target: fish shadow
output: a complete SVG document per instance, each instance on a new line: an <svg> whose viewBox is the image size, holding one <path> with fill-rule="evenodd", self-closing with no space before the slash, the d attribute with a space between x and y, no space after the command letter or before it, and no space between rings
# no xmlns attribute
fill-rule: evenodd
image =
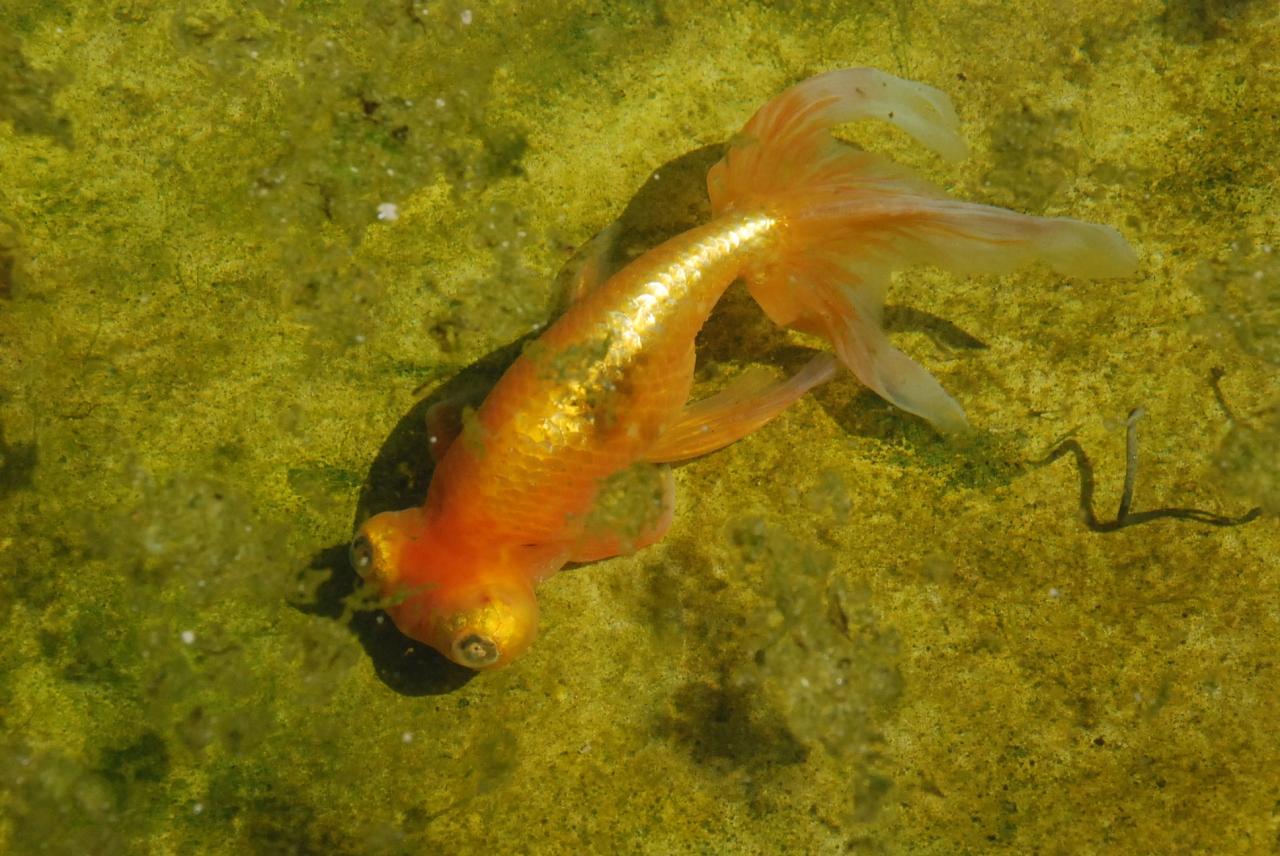
<svg viewBox="0 0 1280 856"><path fill-rule="evenodd" d="M383 611L358 605L360 581L348 558L348 541L323 549L312 557L306 573L323 575L309 601L291 603L298 611L345 622L367 653L380 680L391 690L409 697L450 693L467 684L477 673L457 665L433 649L401 634ZM434 469L427 422L428 411L438 404L479 403L536 334L531 333L491 351L419 399L393 426L369 467L356 504L352 535L369 516L423 504ZM711 218L705 183L707 171L722 156L722 145L703 146L668 162L652 172L617 219L616 238L605 247L598 262L600 272L607 276L654 246ZM742 287L734 287L717 308L697 339L698 367L749 356L796 372L816 351L795 345L782 330L767 320ZM816 391L817 400L846 432L884 437L893 419L912 419L864 390L850 402L849 385L857 381L844 376ZM905 307L887 307L886 320L890 330L919 330L947 347L984 348L981 342L943 319ZM585 241L559 274L548 316L551 321L567 306L570 283L590 243Z"/></svg>
<svg viewBox="0 0 1280 856"><path fill-rule="evenodd" d="M325 575L316 588L310 602L292 604L300 611L345 622L369 656L378 678L390 689L405 696L439 695L457 690L470 681L477 673L454 663L435 650L402 634L382 610L360 607L355 596L361 583L348 558L348 542L330 546L313 556L308 570ZM473 400L492 387L531 337L527 335L487 354L416 402L391 429L371 464L358 497L352 528L353 536L365 519L379 513L423 504L434 468L427 423L427 412L438 403Z"/></svg>

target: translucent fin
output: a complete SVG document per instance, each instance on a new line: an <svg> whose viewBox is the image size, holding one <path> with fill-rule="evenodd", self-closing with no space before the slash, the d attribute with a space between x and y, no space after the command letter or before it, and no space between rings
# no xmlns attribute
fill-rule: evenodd
<svg viewBox="0 0 1280 856"><path fill-rule="evenodd" d="M464 413L470 408L476 408L482 403L491 388L491 383L477 383L473 382L451 395L440 400L428 407L424 416L427 431L429 451L435 463L439 463L449 448L463 430Z"/></svg>
<svg viewBox="0 0 1280 856"><path fill-rule="evenodd" d="M893 271L926 263L961 273L1006 272L1033 261L1042 261L1058 274L1086 277L1124 276L1136 269L1136 255L1115 229L1069 219L1033 217L994 207L956 201L885 158L841 144L830 135L832 125L870 116L892 122L947 158L961 157L964 147L950 102L942 92L870 69L851 69L820 75L791 88L760 109L709 174L708 185L715 211L763 207L786 225L775 252L744 274L753 296L773 322L819 334L830 341L843 362L872 389L896 405L925 418L944 431L964 426L963 411L930 374L890 344L880 325L885 288Z"/></svg>
<svg viewBox="0 0 1280 856"><path fill-rule="evenodd" d="M560 272L556 284L555 314L559 314L607 280L615 272L614 255L621 228L620 221L615 220L582 245Z"/></svg>
<svg viewBox="0 0 1280 856"><path fill-rule="evenodd" d="M425 415L428 438L429 451L434 462L438 464L449 447L461 432L462 426L461 416L463 404L455 399L449 399L430 405Z"/></svg>
<svg viewBox="0 0 1280 856"><path fill-rule="evenodd" d="M826 234L810 243L810 249L847 268L884 272L925 263L958 273L1007 273L1039 260L1060 275L1085 278L1105 278L1132 275L1138 262L1135 253L1121 235L1111 227L1065 218L1045 218L1025 215L1006 209L944 198L883 190L816 202L808 206L802 217L822 226Z"/></svg>
<svg viewBox="0 0 1280 856"><path fill-rule="evenodd" d="M569 560L579 564L632 553L661 540L669 528L673 519L675 495L674 478L670 467L665 465L639 464L612 476L602 485L595 507L586 522L582 536L574 546Z"/></svg>
<svg viewBox="0 0 1280 856"><path fill-rule="evenodd" d="M880 156L839 143L829 133L834 126L866 118L880 118L899 127L947 160L959 160L968 153L950 97L937 89L868 68L835 70L809 79L785 91L762 107L746 124L725 155L708 173L708 188L714 212L719 214L746 198L771 197L802 185L811 187L856 178L862 182L887 179L908 180L927 188L907 170Z"/></svg>
<svg viewBox="0 0 1280 856"><path fill-rule="evenodd" d="M775 381L765 374L749 370L734 380L721 392L687 406L676 421L665 429L659 437L655 446L646 453L646 459L657 462L664 461L671 462L689 459L720 449L755 431L780 413L810 390L834 377L837 372L837 362L828 354L822 354L815 357L793 376L781 381Z"/></svg>
<svg viewBox="0 0 1280 856"><path fill-rule="evenodd" d="M925 419L943 433L957 432L967 427L967 421L962 408L930 373L891 343L882 327L884 282L859 281L833 274L827 281L841 284L825 290L828 294L827 305L820 312L813 331L829 339L842 361L866 386L897 407Z"/></svg>

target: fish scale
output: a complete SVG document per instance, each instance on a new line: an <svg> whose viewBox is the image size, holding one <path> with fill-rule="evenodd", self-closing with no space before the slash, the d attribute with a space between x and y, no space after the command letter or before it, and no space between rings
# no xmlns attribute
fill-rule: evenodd
<svg viewBox="0 0 1280 856"><path fill-rule="evenodd" d="M444 457L441 475L463 486L451 497L450 508L492 531L533 544L564 536L565 528L589 513L599 480L635 462L666 425L679 414L688 397L694 367L692 341L725 289L737 278L750 259L772 242L777 221L764 214L730 214L672 239L645 254L572 306L543 336L538 347L521 355L484 402L476 416L484 438ZM604 356L582 342L608 341Z"/></svg>

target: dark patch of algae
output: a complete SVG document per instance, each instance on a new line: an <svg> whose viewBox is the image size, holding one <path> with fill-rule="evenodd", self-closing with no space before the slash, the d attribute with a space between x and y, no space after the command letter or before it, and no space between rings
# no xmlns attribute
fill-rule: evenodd
<svg viewBox="0 0 1280 856"><path fill-rule="evenodd" d="M1266 853L1280 848L1278 605L1276 322L1280 20L1268 2L900 3L654 3L178 2L8 0L0 13L0 849L12 853L442 853L501 852ZM980 433L952 444L841 379L753 438L677 472L680 508L669 538L639 555L565 572L542 587L543 635L521 663L434 694L395 693L344 622L303 606L323 594L340 552L368 465L421 382L437 383L543 321L565 253L633 204L635 231L684 225L698 215L698 172L683 155L727 138L762 100L811 72L865 63L930 83L954 95L974 156L946 171L885 128L858 128L859 139L911 161L964 197L1119 225L1139 250L1142 272L1122 282L1068 283L1037 269L1001 279L910 272L894 286L898 335L963 401ZM1262 504L1263 518L1233 530L1164 519L1101 536L1081 526L1070 458L1041 469L1025 467L1073 429L1096 466L1100 501L1120 492L1125 413L1145 406L1136 508L1190 504L1232 514ZM805 356L733 293L702 339L706 388L752 362L795 367ZM1208 383L1217 367L1228 419Z"/></svg>

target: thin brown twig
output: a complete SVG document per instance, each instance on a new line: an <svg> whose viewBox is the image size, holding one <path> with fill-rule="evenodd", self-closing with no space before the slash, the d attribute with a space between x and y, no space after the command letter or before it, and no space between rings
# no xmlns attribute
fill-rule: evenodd
<svg viewBox="0 0 1280 856"><path fill-rule="evenodd" d="M1080 512L1084 523L1092 531L1101 533L1118 531L1123 528L1163 518L1183 519L1220 527L1240 526L1261 516L1262 507L1255 507L1242 515L1234 517L1219 515L1193 508L1170 507L1131 513L1138 463L1138 444L1136 424L1145 411L1140 407L1130 412L1127 420L1126 445L1126 468L1124 484L1116 517L1114 521L1100 521L1094 511L1093 502L1095 490L1093 466L1081 445L1071 436L1059 442L1044 458L1031 464L1038 468L1051 464L1068 453L1074 456L1080 476Z"/></svg>

